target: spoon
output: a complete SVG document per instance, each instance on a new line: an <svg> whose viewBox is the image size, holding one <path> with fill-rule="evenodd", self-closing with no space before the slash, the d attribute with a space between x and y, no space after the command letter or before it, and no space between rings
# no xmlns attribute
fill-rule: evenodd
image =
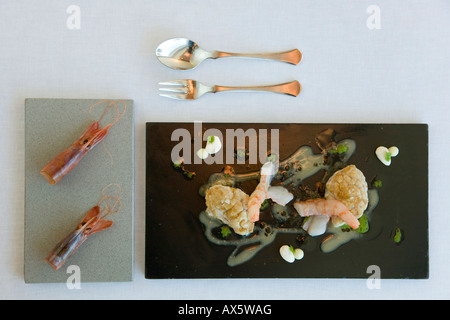
<svg viewBox="0 0 450 320"><path fill-rule="evenodd" d="M274 60L288 63L296 65L302 60L302 53L297 49L276 53L233 53L217 51L206 51L202 49L194 42L190 40L182 38L173 38L163 42L156 48L156 55L160 62L170 68L180 70L187 70L195 68L199 64L206 59L214 59L226 57L235 57Z"/></svg>

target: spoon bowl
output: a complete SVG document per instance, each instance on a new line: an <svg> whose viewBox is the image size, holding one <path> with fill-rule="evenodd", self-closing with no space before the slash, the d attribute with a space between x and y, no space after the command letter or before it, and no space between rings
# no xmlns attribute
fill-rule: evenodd
<svg viewBox="0 0 450 320"><path fill-rule="evenodd" d="M296 65L302 60L302 53L297 49L276 53L233 53L218 51L207 51L200 48L197 43L191 40L183 38L173 38L163 42L156 48L156 56L160 62L170 68L178 70L187 70L195 68L199 64L206 59L214 59L226 57L235 57L261 59L274 60Z"/></svg>

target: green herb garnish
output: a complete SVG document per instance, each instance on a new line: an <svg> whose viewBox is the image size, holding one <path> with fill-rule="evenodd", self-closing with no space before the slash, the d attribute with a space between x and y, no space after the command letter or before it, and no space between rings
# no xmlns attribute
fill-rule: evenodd
<svg viewBox="0 0 450 320"><path fill-rule="evenodd" d="M369 228L369 225L367 216L363 214L359 219L360 225L355 231L362 234L368 232Z"/></svg>
<svg viewBox="0 0 450 320"><path fill-rule="evenodd" d="M207 139L208 144L209 143L213 143L215 139L215 137L213 136L208 136Z"/></svg>
<svg viewBox="0 0 450 320"><path fill-rule="evenodd" d="M241 149L237 150L237 157L240 158L245 158L246 154L246 151L244 149Z"/></svg>
<svg viewBox="0 0 450 320"><path fill-rule="evenodd" d="M188 171L184 171L183 173L188 179L192 179L194 175L194 173Z"/></svg>
<svg viewBox="0 0 450 320"><path fill-rule="evenodd" d="M373 186L376 188L381 188L382 186L382 181L380 180L376 180L373 182Z"/></svg>
<svg viewBox="0 0 450 320"><path fill-rule="evenodd" d="M369 229L369 224L368 219L366 215L362 215L358 220L360 224L358 228L356 229L351 229L351 227L349 225L345 224L340 227L344 232L349 231L351 230L361 234L367 233Z"/></svg>
<svg viewBox="0 0 450 320"><path fill-rule="evenodd" d="M265 210L269 205L269 203L267 199L265 199L261 205L260 210Z"/></svg>
<svg viewBox="0 0 450 320"><path fill-rule="evenodd" d="M341 154L347 152L348 149L346 145L338 145L337 150L338 154Z"/></svg>
<svg viewBox="0 0 450 320"><path fill-rule="evenodd" d="M268 161L271 162L276 162L277 159L277 155L275 154L270 154L267 158Z"/></svg>
<svg viewBox="0 0 450 320"><path fill-rule="evenodd" d="M176 169L180 169L182 166L183 162L179 160L178 160L174 162L173 163L173 167Z"/></svg>
<svg viewBox="0 0 450 320"><path fill-rule="evenodd" d="M392 156L391 152L386 152L385 157L386 161L390 161Z"/></svg>
<svg viewBox="0 0 450 320"><path fill-rule="evenodd" d="M225 238L232 232L228 226L222 226L221 229L221 234L223 238Z"/></svg>
<svg viewBox="0 0 450 320"><path fill-rule="evenodd" d="M295 251L295 250L293 246L291 245L290 244L289 249L294 255Z"/></svg>
<svg viewBox="0 0 450 320"><path fill-rule="evenodd" d="M345 145L338 145L336 149L333 149L329 150L329 153L335 153L342 154L348 151L348 147Z"/></svg>
<svg viewBox="0 0 450 320"><path fill-rule="evenodd" d="M394 242L398 244L399 243L401 242L402 238L402 233L400 228L396 228L395 231L395 233L393 238Z"/></svg>

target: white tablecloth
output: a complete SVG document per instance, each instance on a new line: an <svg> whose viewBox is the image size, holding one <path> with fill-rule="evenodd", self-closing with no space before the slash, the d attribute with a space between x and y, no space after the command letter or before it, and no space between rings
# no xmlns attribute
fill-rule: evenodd
<svg viewBox="0 0 450 320"><path fill-rule="evenodd" d="M446 1L302 1L298 0L158 1L131 0L127 1L88 0L70 1L1 0L0 5L0 123L1 137L0 174L2 182L0 196L0 299L76 299L83 298L132 299L200 299L211 298L234 299L285 299L344 298L348 299L449 298L449 266L448 198L445 187L449 176L450 145L448 140L450 65L449 53L450 27L450 4ZM429 123L429 189L430 280L382 280L380 289L369 289L366 280L313 279L231 280L145 280L144 275L145 121L321 122ZM136 180L135 273L133 283L82 283L81 289L69 290L65 284L25 284L23 278L24 184L24 98L129 98L135 101L136 131ZM172 37L187 37L197 41L203 49L236 52L270 52L299 48L304 56L300 65L294 66L275 62L238 59L208 60L194 70L184 72L171 70L160 64L154 54L158 43ZM304 88L298 98L269 94L226 93L205 96L194 102L182 102L159 97L157 82L179 78L193 78L209 84L237 85L278 83L298 79Z"/></svg>

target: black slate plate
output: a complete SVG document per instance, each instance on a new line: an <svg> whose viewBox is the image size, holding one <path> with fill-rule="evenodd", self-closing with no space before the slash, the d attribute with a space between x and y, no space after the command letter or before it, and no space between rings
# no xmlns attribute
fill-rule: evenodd
<svg viewBox="0 0 450 320"><path fill-rule="evenodd" d="M364 174L370 189L373 178L382 180L383 186L378 189L379 202L370 218L370 230L359 239L350 242L330 253L323 253L320 249L320 242L326 235L307 239L303 244L299 245L295 234L278 234L273 242L265 247L246 263L231 267L227 265L227 260L235 247L218 245L208 241L204 233L204 226L199 220L199 213L206 208L204 198L199 195L199 189L207 180L212 173L220 172L226 164L189 164L184 167L196 173L193 179L187 179L173 168L171 158L172 149L181 141L180 137L170 138L176 129L185 128L190 132L192 139L192 160L194 156L194 123L147 123L146 142L146 239L145 276L150 279L169 278L368 278L376 267L382 278L404 278L421 279L428 278L429 267L428 254L428 126L424 124L318 124L202 123L202 131L213 128L220 130L224 137L223 145L226 149L226 129L269 129L279 129L280 160L287 158L301 146L309 145L316 154L322 152L315 141L316 136L324 130L331 128L336 132L335 140L352 139L358 144L356 150L348 162L357 166ZM285 244L291 244L302 248L306 254L304 258L291 264L284 261L279 254L279 247ZM383 165L375 156L375 150L379 145L399 147L400 152L389 167ZM236 173L258 171L262 163L233 165ZM399 245L393 241L393 233L396 228L402 229L403 239ZM304 184L314 185L323 175L309 178ZM250 189L256 186L257 181L252 185L245 185Z"/></svg>

